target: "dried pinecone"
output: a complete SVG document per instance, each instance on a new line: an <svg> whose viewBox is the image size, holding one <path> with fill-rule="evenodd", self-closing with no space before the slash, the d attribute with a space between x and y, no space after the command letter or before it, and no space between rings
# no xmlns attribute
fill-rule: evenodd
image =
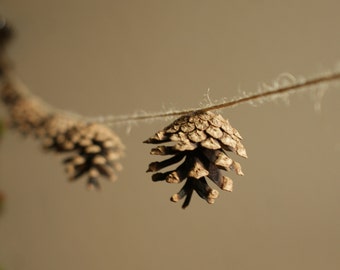
<svg viewBox="0 0 340 270"><path fill-rule="evenodd" d="M1 97L2 101L6 104L9 112L10 118L10 126L17 129L20 132L25 135L36 135L36 131L44 125L46 121L51 115L42 103L36 98L27 96L19 90L24 86L14 83L10 82L6 82L3 86L1 90Z"/></svg>
<svg viewBox="0 0 340 270"><path fill-rule="evenodd" d="M33 99L22 99L9 108L10 118L10 125L15 128L21 133L25 135L36 135L36 131L44 125L50 114L40 104L37 100Z"/></svg>
<svg viewBox="0 0 340 270"><path fill-rule="evenodd" d="M84 175L88 175L88 188L100 188L98 180L101 175L111 180L116 180L116 171L120 171L122 167L119 160L123 154L124 147L119 138L111 129L103 125L95 123L87 123L79 121L73 121L66 117L59 115L55 115L47 121L41 134L43 138L43 144L44 148L58 152L65 153L72 153L69 157L65 158L63 162L70 180L75 180Z"/></svg>
<svg viewBox="0 0 340 270"><path fill-rule="evenodd" d="M240 164L232 159L227 155L226 151L231 151L242 157L247 158L246 151L240 140L242 139L238 131L231 126L222 116L211 112L204 112L200 111L189 115L183 116L176 120L171 124L144 142L155 144L171 142L176 144L172 146L159 146L151 150L151 155L173 155L173 157L160 162L152 162L149 166L147 172L156 172L166 167L174 164L184 159L184 162L175 169L162 173L156 173L151 176L153 181L165 181L169 183L179 183L186 179L185 184L179 192L171 197L171 201L176 202L186 197L182 207L185 208L189 205L193 191L196 191L200 197L209 203L213 203L218 196L218 191L213 189L207 184L206 177L207 177L223 190L232 191L233 185L233 181L222 174L221 170L229 171L232 170L238 175L243 175Z"/></svg>
<svg viewBox="0 0 340 270"><path fill-rule="evenodd" d="M118 159L123 155L124 147L119 138L111 129L103 125L96 123L87 123L78 118L65 114L60 114L45 105L35 97L29 95L24 87L16 82L11 80L4 83L1 90L1 99L7 106L10 117L10 126L16 129L24 135L32 135L41 140L44 148L58 153L72 153L64 161L69 178L73 180L77 179L84 175L88 175L87 183L89 188L94 187L99 188L99 184L98 179L102 176L112 180L116 180L116 171L122 170Z"/></svg>

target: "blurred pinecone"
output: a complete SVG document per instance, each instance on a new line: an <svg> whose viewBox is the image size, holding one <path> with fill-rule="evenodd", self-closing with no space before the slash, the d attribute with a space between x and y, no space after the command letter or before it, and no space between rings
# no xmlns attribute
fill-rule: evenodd
<svg viewBox="0 0 340 270"><path fill-rule="evenodd" d="M10 116L10 121L9 123L12 128L16 128L18 131L24 135L32 135L36 136L37 130L41 128L45 123L50 116L48 112L45 109L37 100L33 99L21 99L12 106L8 107Z"/></svg>
<svg viewBox="0 0 340 270"><path fill-rule="evenodd" d="M47 109L41 103L37 98L29 97L19 90L23 86L18 84L7 81L3 85L1 89L1 99L7 106L10 118L9 125L17 130L24 135L37 135L36 132L38 129L42 127L50 116L50 114Z"/></svg>
<svg viewBox="0 0 340 270"><path fill-rule="evenodd" d="M189 205L193 191L196 191L200 197L209 203L213 203L218 196L218 191L213 189L207 184L206 177L207 177L223 190L232 191L233 185L233 181L222 174L221 170L229 171L232 170L238 175L243 175L240 164L234 161L227 155L226 151L231 151L242 157L247 158L246 150L241 142L242 138L237 130L232 127L221 115L210 112L199 112L184 116L176 120L171 124L144 142L155 144L171 142L176 144L172 146L159 146L151 150L151 155L173 155L173 157L160 162L152 162L149 166L147 172L156 172L166 167L174 164L184 159L184 162L175 169L162 173L156 173L151 176L153 181L165 181L169 183L179 183L186 179L185 184L179 192L171 197L172 202L176 202L186 197L182 207L185 208Z"/></svg>
<svg viewBox="0 0 340 270"><path fill-rule="evenodd" d="M116 180L116 172L122 169L119 159L123 156L124 147L119 138L111 129L103 125L95 123L88 123L77 121L73 121L68 118L61 115L55 115L47 121L41 134L43 138L43 145L45 149L51 150L61 153L66 153L71 152L72 154L63 161L67 173L70 180L75 180L84 175L88 175L88 188L100 188L98 180L102 175L111 180Z"/></svg>
<svg viewBox="0 0 340 270"><path fill-rule="evenodd" d="M14 81L9 80L2 85L1 92L1 98L8 108L10 119L10 126L14 128L24 135L32 135L41 140L44 148L58 153L73 153L63 161L66 167L67 173L70 179L77 179L84 175L88 175L88 188L94 187L99 188L99 184L98 179L102 176L115 181L117 171L121 170L121 165L119 161L124 151L124 147L119 138L111 129L101 124L93 123L88 123L78 118L65 114L58 113L44 104L35 97L28 94L24 86Z"/></svg>

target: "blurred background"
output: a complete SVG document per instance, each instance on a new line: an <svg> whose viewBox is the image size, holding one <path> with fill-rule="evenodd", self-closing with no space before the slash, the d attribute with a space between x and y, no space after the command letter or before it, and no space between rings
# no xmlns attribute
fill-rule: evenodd
<svg viewBox="0 0 340 270"><path fill-rule="evenodd" d="M186 211L168 200L182 186L151 182L151 175L145 173L149 162L160 159L149 155L150 147L141 142L171 122L163 119L135 125L128 134L126 125L114 128L127 147L123 170L114 184L102 180L102 192L88 192L85 187L85 178L72 184L67 181L59 158L51 154L44 154L35 140L25 138L12 131L6 131L0 145L0 189L5 199L0 218L0 268L5 270L62 269L202 269L340 269L340 229L339 203L340 179L339 162L340 152L340 84L331 84L322 99L316 99L312 91L290 95L289 105L282 101L268 102L256 107L246 104L220 111L241 133L249 158L240 160L245 176L227 175L234 179L234 193L222 192L213 206L195 196ZM309 77L335 67L340 61L339 1L203 1L199 0L171 1L105 1L73 0L45 1L1 0L0 13L14 25L18 35L9 50L17 71L31 91L56 107L90 116L129 114L144 111L151 112L200 106L209 88L212 101L241 95L238 91L255 92L261 82L270 82L283 72ZM5 109L0 105L1 116L5 116ZM321 110L314 110L320 102Z"/></svg>

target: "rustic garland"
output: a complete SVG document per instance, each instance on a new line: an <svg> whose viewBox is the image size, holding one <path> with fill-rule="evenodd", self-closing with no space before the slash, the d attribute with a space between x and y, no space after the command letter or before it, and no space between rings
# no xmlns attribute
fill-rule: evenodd
<svg viewBox="0 0 340 270"><path fill-rule="evenodd" d="M151 162L146 172L153 172L152 181L164 181L168 183L184 183L180 191L171 197L171 201L176 202L184 198L183 209L189 205L194 190L203 199L212 204L218 196L219 192L208 185L207 178L222 190L233 191L233 181L225 174L233 170L237 175L242 176L241 165L229 156L230 152L247 159L246 149L241 142L242 138L239 132L221 115L212 111L270 97L278 96L304 89L311 86L340 79L340 73L330 73L308 80L297 80L289 74L293 82L275 85L257 93L203 108L177 111L167 113L89 118L56 109L34 96L16 76L11 63L7 58L6 49L13 35L13 30L3 19L0 23L0 96L8 111L9 117L8 126L27 136L33 137L40 141L43 148L49 151L67 155L63 161L68 178L73 181L86 175L88 189L100 188L99 178L117 180L117 172L123 169L120 160L124 154L125 147L120 139L114 132L110 126L117 123L175 116L180 117L148 139L143 142L152 144L173 143L173 145L161 145L151 150L151 155L170 155L171 157L159 162ZM164 172L158 171L184 160L177 168Z"/></svg>

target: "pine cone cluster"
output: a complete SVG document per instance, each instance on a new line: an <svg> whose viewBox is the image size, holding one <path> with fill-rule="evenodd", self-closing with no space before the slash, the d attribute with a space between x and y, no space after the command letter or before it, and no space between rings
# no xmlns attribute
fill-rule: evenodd
<svg viewBox="0 0 340 270"><path fill-rule="evenodd" d="M233 170L237 175L243 175L240 164L229 157L227 152L233 152L242 157L247 158L246 150L241 142L242 138L237 130L231 126L229 122L220 115L212 112L204 112L200 111L192 114L180 117L168 126L161 130L144 142L155 144L174 142L174 145L161 145L151 150L151 155L172 155L172 157L160 162L154 162L150 163L147 172L157 172L152 175L152 181L165 181L169 183L179 183L185 180L185 183L179 192L171 197L171 201L176 202L186 197L181 208L186 208L189 204L194 190L203 199L212 204L218 196L218 191L210 187L207 182L206 178L208 178L223 190L232 191L233 187L233 181L228 177L223 175L222 170L227 171ZM183 163L176 168L162 173L158 171L175 164L184 159Z"/></svg>
<svg viewBox="0 0 340 270"><path fill-rule="evenodd" d="M44 148L57 153L69 153L70 155L62 161L65 165L67 174L71 180L79 179L82 175L87 175L88 188L99 188L99 184L98 179L102 176L111 180L116 180L116 171L122 170L119 161L124 151L124 147L119 138L112 130L102 124L90 123L62 114L55 112L40 102L37 98L26 95L20 85L13 82L3 83L1 91L1 97L3 101L7 106L10 118L10 126L14 128L24 135L32 135L41 140Z"/></svg>

